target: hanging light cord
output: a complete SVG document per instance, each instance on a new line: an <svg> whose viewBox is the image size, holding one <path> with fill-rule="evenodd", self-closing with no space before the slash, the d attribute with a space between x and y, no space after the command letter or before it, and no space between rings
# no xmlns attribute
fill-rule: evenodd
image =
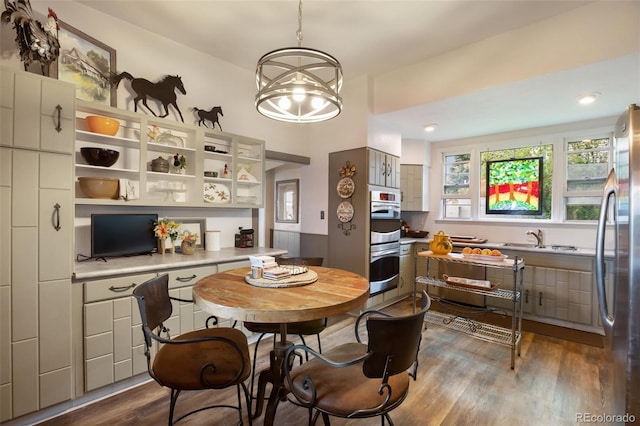
<svg viewBox="0 0 640 426"><path fill-rule="evenodd" d="M301 43L303 38L302 27L302 0L299 1L298 22L298 29L296 33L297 38L298 42L298 47L301 47Z"/></svg>

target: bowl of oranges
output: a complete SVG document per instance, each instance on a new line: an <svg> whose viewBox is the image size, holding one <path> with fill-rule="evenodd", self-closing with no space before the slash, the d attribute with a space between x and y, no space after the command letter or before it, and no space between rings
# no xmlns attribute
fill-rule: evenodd
<svg viewBox="0 0 640 426"><path fill-rule="evenodd" d="M473 248L469 247L464 247L462 251L462 255L466 258L474 259L478 260L499 261L507 258L508 256L502 254L500 250L495 249L483 248L482 249L478 247Z"/></svg>

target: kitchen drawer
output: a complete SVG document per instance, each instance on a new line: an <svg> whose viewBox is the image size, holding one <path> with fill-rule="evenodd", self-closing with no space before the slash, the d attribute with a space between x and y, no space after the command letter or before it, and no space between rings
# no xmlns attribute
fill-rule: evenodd
<svg viewBox="0 0 640 426"><path fill-rule="evenodd" d="M401 244L400 247L400 254L401 256L405 255L409 255L412 254L413 248L413 244Z"/></svg>
<svg viewBox="0 0 640 426"><path fill-rule="evenodd" d="M199 280L209 275L214 274L218 271L217 265L209 265L207 266L186 268L173 270L168 272L169 278L169 288L174 288L194 285Z"/></svg>
<svg viewBox="0 0 640 426"><path fill-rule="evenodd" d="M84 282L84 302L86 303L123 297L132 295L134 287L156 276L154 273L149 273L145 274L131 275L116 278L112 278L101 280L90 281Z"/></svg>

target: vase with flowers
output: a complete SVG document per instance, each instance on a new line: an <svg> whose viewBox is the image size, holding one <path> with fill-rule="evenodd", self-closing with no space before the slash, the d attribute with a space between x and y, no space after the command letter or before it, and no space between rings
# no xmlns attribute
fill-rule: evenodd
<svg viewBox="0 0 640 426"><path fill-rule="evenodd" d="M158 220L154 223L154 231L155 235L158 239L158 252L164 255L166 248L167 243L166 242L168 239L170 242L170 251L172 254L175 253L175 242L178 237L178 231L180 224L176 222L165 217Z"/></svg>
<svg viewBox="0 0 640 426"><path fill-rule="evenodd" d="M181 248L182 254L189 255L194 254L196 245L198 239L198 235L186 230L178 236L182 239Z"/></svg>

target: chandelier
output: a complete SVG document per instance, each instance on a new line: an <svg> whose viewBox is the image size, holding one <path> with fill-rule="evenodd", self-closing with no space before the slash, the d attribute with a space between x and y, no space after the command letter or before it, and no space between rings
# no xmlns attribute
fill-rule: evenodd
<svg viewBox="0 0 640 426"><path fill-rule="evenodd" d="M272 51L262 56L258 62L256 72L256 83L258 91L255 100L257 111L267 117L284 122L307 123L328 120L338 115L342 108L342 99L340 95L342 84L342 67L337 59L322 51L301 47L302 37L302 1L300 0L298 14L297 47L284 48Z"/></svg>

